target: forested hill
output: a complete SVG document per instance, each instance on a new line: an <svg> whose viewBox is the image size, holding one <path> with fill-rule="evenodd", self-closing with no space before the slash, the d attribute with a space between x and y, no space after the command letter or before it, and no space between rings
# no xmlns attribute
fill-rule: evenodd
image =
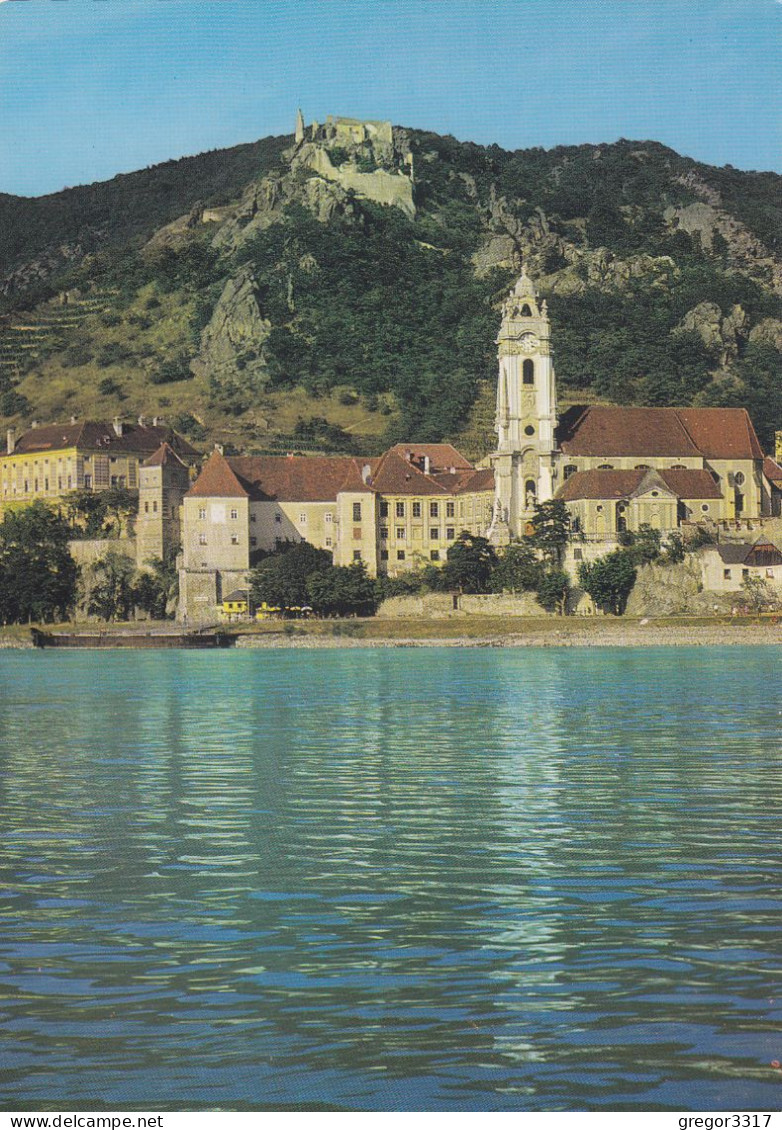
<svg viewBox="0 0 782 1130"><path fill-rule="evenodd" d="M322 135L295 146L289 136L191 158L36 200L0 196L0 273L5 315L0 326L0 415L15 423L89 415L163 414L198 440L213 436L246 448L371 451L395 439L458 439L476 456L490 447L499 306L523 261L549 302L561 399L648 404L747 405L767 450L782 422L780 355L782 344L782 214L779 175L704 166L651 141L509 151L395 127L392 143Z"/></svg>

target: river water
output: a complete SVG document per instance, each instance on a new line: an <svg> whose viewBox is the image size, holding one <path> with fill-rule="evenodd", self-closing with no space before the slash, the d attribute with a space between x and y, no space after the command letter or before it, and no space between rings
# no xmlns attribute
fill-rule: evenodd
<svg viewBox="0 0 782 1130"><path fill-rule="evenodd" d="M383 649L218 652L0 652L0 1109L687 1110L778 1109L782 1086L782 1027L781 648Z"/></svg>

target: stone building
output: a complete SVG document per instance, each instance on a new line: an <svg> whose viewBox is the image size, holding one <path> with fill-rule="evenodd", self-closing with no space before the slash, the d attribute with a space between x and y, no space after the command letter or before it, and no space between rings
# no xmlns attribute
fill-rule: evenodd
<svg viewBox="0 0 782 1130"><path fill-rule="evenodd" d="M189 467L165 441L139 468L139 505L136 523L136 560L139 568L146 568L152 560L166 558L179 549L181 542L181 513L183 500L191 485Z"/></svg>
<svg viewBox="0 0 782 1130"><path fill-rule="evenodd" d="M378 458L212 455L183 501L181 609L197 620L215 616L225 594L246 588L254 551L269 550L285 540L305 540L332 552L335 565L363 562L370 574L394 575L446 559L448 548L462 531L489 536L498 546L526 534L537 503L559 498L569 507L576 535L567 558L568 567L611 550L621 534L647 524L665 534L687 523L740 523L771 515L782 481L765 458L745 409L572 406L559 415L548 311L531 280L523 273L504 305L498 338L497 445L487 468L475 468L450 444L397 444Z"/></svg>
<svg viewBox="0 0 782 1130"><path fill-rule="evenodd" d="M154 419L149 425L142 416L137 423L127 423L116 417L111 424L104 421L84 421L33 427L18 437L13 429L8 430L6 454L0 456L0 512L10 506L23 505L39 499L45 501L56 500L75 490L97 492L114 488L139 489L139 466L165 443L185 462L192 463L198 458L198 452L171 428Z"/></svg>
<svg viewBox="0 0 782 1130"><path fill-rule="evenodd" d="M499 545L524 534L536 503L559 497L567 504L581 537L609 541L646 523L662 531L675 529L684 522L754 520L771 513L772 485L764 473L764 456L748 414L745 409L572 406L558 416L548 313L531 280L523 274L504 306L498 342L499 369L496 414L497 448L490 458L495 472L496 494L490 536Z"/></svg>

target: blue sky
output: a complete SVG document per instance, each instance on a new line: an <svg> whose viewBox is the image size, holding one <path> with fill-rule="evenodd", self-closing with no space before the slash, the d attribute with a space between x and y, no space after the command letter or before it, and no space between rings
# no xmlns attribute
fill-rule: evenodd
<svg viewBox="0 0 782 1130"><path fill-rule="evenodd" d="M658 140L701 161L747 169L782 169L780 76L782 5L778 0L0 0L0 191L32 196L106 178L172 158L291 131L298 104L308 120L332 114L377 118L510 148L613 141L620 137Z"/></svg>

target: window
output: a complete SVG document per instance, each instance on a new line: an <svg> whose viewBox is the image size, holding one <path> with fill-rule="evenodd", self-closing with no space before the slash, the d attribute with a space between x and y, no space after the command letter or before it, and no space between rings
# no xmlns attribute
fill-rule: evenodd
<svg viewBox="0 0 782 1130"><path fill-rule="evenodd" d="M522 307L520 312L520 316L525 317L531 317L532 313L529 305L525 303Z"/></svg>
<svg viewBox="0 0 782 1130"><path fill-rule="evenodd" d="M206 508L200 507L198 513L198 517L201 521L206 519Z"/></svg>
<svg viewBox="0 0 782 1130"><path fill-rule="evenodd" d="M446 540L455 540L455 527L446 527Z"/></svg>
<svg viewBox="0 0 782 1130"><path fill-rule="evenodd" d="M534 362L530 359L525 359L522 368L522 376L523 384L528 385L534 385Z"/></svg>
<svg viewBox="0 0 782 1130"><path fill-rule="evenodd" d="M385 550L381 550L380 558L384 561L387 561L389 557L389 554L387 549L383 549Z"/></svg>
<svg viewBox="0 0 782 1130"><path fill-rule="evenodd" d="M601 464L600 466L599 464L597 469L604 470L608 470L613 469L613 465L609 464Z"/></svg>
<svg viewBox="0 0 782 1130"><path fill-rule="evenodd" d="M354 522L361 522L361 502L354 502L352 505L352 516Z"/></svg>
<svg viewBox="0 0 782 1130"><path fill-rule="evenodd" d="M451 517L451 518L455 516L455 502L447 502L446 505L446 517Z"/></svg>
<svg viewBox="0 0 782 1130"><path fill-rule="evenodd" d="M524 429L524 434L529 437L533 436L535 433L535 428L531 425L527 425Z"/></svg>
<svg viewBox="0 0 782 1130"><path fill-rule="evenodd" d="M599 503L596 507L596 512L601 513L603 510L603 505Z"/></svg>
<svg viewBox="0 0 782 1130"><path fill-rule="evenodd" d="M439 507L437 502L430 503L429 512L431 518L437 518L439 515Z"/></svg>
<svg viewBox="0 0 782 1130"><path fill-rule="evenodd" d="M397 539L404 539L405 535L405 527L396 527L396 535Z"/></svg>
<svg viewBox="0 0 782 1130"><path fill-rule="evenodd" d="M352 556L354 562L358 562L362 560L361 550L354 550Z"/></svg>
<svg viewBox="0 0 782 1130"><path fill-rule="evenodd" d="M421 502L412 502L412 518L421 518Z"/></svg>
<svg viewBox="0 0 782 1130"><path fill-rule="evenodd" d="M307 520L307 516L306 513L301 512L299 518L299 523L302 525L306 524Z"/></svg>
<svg viewBox="0 0 782 1130"><path fill-rule="evenodd" d="M737 471L734 476L734 481L737 486L743 485L745 481L745 476L741 471Z"/></svg>
<svg viewBox="0 0 782 1130"><path fill-rule="evenodd" d="M239 536L237 533L233 533L232 535L231 533L231 544L234 545L238 545L239 543Z"/></svg>
<svg viewBox="0 0 782 1130"><path fill-rule="evenodd" d="M566 480L573 474L577 472L577 465L566 465L564 468L564 479Z"/></svg>
<svg viewBox="0 0 782 1130"><path fill-rule="evenodd" d="M405 559L405 551L403 550L397 550L397 552L396 556L398 561L404 561Z"/></svg>
<svg viewBox="0 0 782 1130"><path fill-rule="evenodd" d="M436 527L430 527L430 540L437 540L439 537L439 529Z"/></svg>
<svg viewBox="0 0 782 1130"><path fill-rule="evenodd" d="M117 485L117 476L113 474L110 478L110 483L112 487L116 487Z"/></svg>
<svg viewBox="0 0 782 1130"><path fill-rule="evenodd" d="M639 465L635 465L635 469L645 470L649 470L651 469L650 465L642 464L637 464Z"/></svg>
<svg viewBox="0 0 782 1130"><path fill-rule="evenodd" d="M731 569L726 567L723 571L723 579L728 580L732 579L731 578Z"/></svg>
<svg viewBox="0 0 782 1130"><path fill-rule="evenodd" d="M673 464L670 469L679 470L684 470L686 469L685 465L681 464Z"/></svg>
<svg viewBox="0 0 782 1130"><path fill-rule="evenodd" d="M85 473L84 478L84 488L88 490L92 488L92 475ZM27 491L27 484L25 481L25 491Z"/></svg>
<svg viewBox="0 0 782 1130"><path fill-rule="evenodd" d="M709 512L709 504L703 503L701 507L702 512L707 513Z"/></svg>
<svg viewBox="0 0 782 1130"><path fill-rule="evenodd" d="M199 545L207 545L207 536L204 532L199 535Z"/></svg>
<svg viewBox="0 0 782 1130"><path fill-rule="evenodd" d="M742 571L742 578L745 579L749 577L750 576L750 572L748 568L743 568Z"/></svg>
<svg viewBox="0 0 782 1130"><path fill-rule="evenodd" d="M579 548L574 548L574 561L581 561L583 557L582 550Z"/></svg>
<svg viewBox="0 0 782 1130"><path fill-rule="evenodd" d="M387 518L389 514L389 506L387 502L381 502L380 507L380 518Z"/></svg>
<svg viewBox="0 0 782 1130"><path fill-rule="evenodd" d="M430 553L430 559L433 561L440 561L440 555L439 550L434 549Z"/></svg>
<svg viewBox="0 0 782 1130"><path fill-rule="evenodd" d="M238 512L237 508L231 508L230 513L230 518L234 520L238 518Z"/></svg>
<svg viewBox="0 0 782 1130"><path fill-rule="evenodd" d="M389 531L388 527L380 527L380 536L381 540L387 540L389 535Z"/></svg>
<svg viewBox="0 0 782 1130"><path fill-rule="evenodd" d="M325 547L327 548L331 548L333 543L332 538L327 536L325 539Z"/></svg>
<svg viewBox="0 0 782 1130"><path fill-rule="evenodd" d="M275 523L280 524L282 520L282 516L280 512L276 512L274 517Z"/></svg>
<svg viewBox="0 0 782 1130"><path fill-rule="evenodd" d="M153 500L152 505L152 509L153 513L157 513L158 509L158 504L156 500Z"/></svg>
<svg viewBox="0 0 782 1130"><path fill-rule="evenodd" d="M325 519L324 519L326 524L332 524L333 520L333 516L331 512L327 512L325 515Z"/></svg>
<svg viewBox="0 0 782 1130"><path fill-rule="evenodd" d="M257 537L250 537L250 545L253 547L257 546Z"/></svg>
<svg viewBox="0 0 782 1130"><path fill-rule="evenodd" d="M397 502L395 509L396 517L401 518L405 516L405 506L404 502Z"/></svg>
<svg viewBox="0 0 782 1130"><path fill-rule="evenodd" d="M353 527L353 540L361 540L362 534L361 527Z"/></svg>
<svg viewBox="0 0 782 1130"><path fill-rule="evenodd" d="M145 513L149 513L149 502L145 501L144 505L144 509Z"/></svg>
<svg viewBox="0 0 782 1130"><path fill-rule="evenodd" d="M250 513L250 522L252 523L256 523L257 521L257 515L254 513Z"/></svg>

